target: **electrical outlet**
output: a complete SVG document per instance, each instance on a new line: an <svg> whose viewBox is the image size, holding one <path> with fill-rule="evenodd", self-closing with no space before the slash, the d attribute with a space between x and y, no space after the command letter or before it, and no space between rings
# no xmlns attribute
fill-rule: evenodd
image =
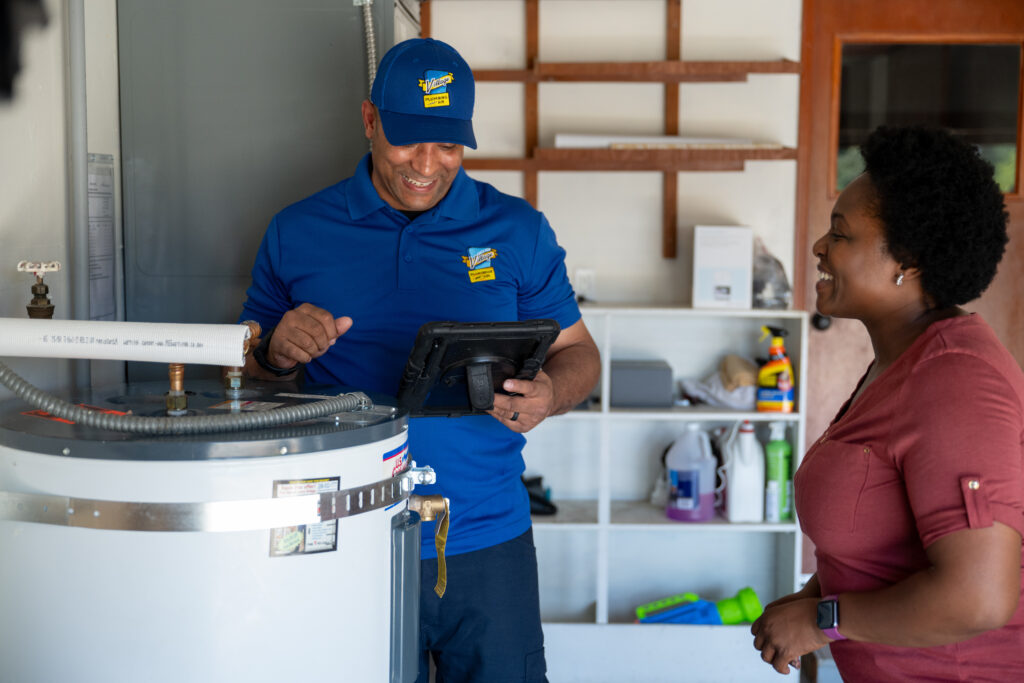
<svg viewBox="0 0 1024 683"><path fill-rule="evenodd" d="M595 298L596 278L596 273L594 269L579 268L574 271L574 288L578 300L592 300Z"/></svg>

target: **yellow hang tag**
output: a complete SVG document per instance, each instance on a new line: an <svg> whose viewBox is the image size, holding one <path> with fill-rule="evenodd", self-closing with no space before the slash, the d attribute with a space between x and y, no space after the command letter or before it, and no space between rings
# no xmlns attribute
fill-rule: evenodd
<svg viewBox="0 0 1024 683"><path fill-rule="evenodd" d="M435 527L435 547L437 552L438 568L438 578L434 589L439 598L443 597L447 584L446 565L444 553L447 539L449 523L449 498L443 498L444 504L443 512Z"/></svg>

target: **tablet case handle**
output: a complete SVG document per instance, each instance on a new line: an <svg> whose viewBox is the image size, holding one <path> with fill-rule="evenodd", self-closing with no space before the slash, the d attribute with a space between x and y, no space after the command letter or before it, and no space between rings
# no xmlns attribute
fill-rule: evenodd
<svg viewBox="0 0 1024 683"><path fill-rule="evenodd" d="M490 362L482 362L468 364L465 368L470 405L475 410L490 411L493 407L494 389Z"/></svg>

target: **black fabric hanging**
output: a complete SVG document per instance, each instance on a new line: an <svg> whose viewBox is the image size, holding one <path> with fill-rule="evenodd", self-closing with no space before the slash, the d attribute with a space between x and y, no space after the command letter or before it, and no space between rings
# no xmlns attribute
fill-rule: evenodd
<svg viewBox="0 0 1024 683"><path fill-rule="evenodd" d="M41 0L0 0L0 101L12 98L14 80L21 66L20 55L21 31L34 23L44 27L47 22L47 16Z"/></svg>

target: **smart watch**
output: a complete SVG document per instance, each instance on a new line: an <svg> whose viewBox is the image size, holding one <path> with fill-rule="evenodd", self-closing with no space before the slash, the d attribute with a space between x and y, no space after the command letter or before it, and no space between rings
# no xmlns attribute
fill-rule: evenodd
<svg viewBox="0 0 1024 683"><path fill-rule="evenodd" d="M847 638L838 632L839 616L838 596L834 594L826 596L817 603L817 625L831 640L846 640Z"/></svg>
<svg viewBox="0 0 1024 683"><path fill-rule="evenodd" d="M274 330L272 328L266 335L262 337L259 344L253 349L253 358L260 367L278 377L282 377L293 373L298 369L297 365L290 368L281 368L270 363L267 357L269 349L270 340Z"/></svg>

